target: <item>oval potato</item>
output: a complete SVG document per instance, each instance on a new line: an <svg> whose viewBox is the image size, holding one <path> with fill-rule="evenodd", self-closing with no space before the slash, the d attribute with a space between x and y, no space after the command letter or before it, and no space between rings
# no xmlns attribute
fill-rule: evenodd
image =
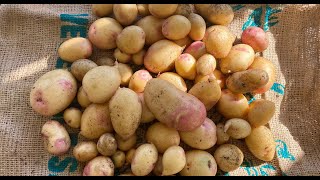
<svg viewBox="0 0 320 180"><path fill-rule="evenodd" d="M251 127L249 123L246 120L238 118L234 118L227 120L224 127L224 132L225 132L231 137L235 139L242 139L248 136L251 132Z"/></svg>
<svg viewBox="0 0 320 180"><path fill-rule="evenodd" d="M147 143L139 146L136 150L134 154L134 156L132 160L131 167L132 173L137 176L145 176L149 174L153 169L158 158L158 152L156 148L153 144L149 144Z"/></svg>
<svg viewBox="0 0 320 180"><path fill-rule="evenodd" d="M112 161L109 157L101 156L97 156L99 157L96 157L87 163L83 171L83 176L113 176L114 174L114 165Z"/></svg>
<svg viewBox="0 0 320 180"><path fill-rule="evenodd" d="M172 40L178 40L183 38L187 36L191 30L191 24L189 20L185 17L181 15L174 15L172 16L171 16L164 21L162 25L162 33L167 39Z"/></svg>
<svg viewBox="0 0 320 180"><path fill-rule="evenodd" d="M185 152L183 148L179 146L170 146L164 153L162 159L162 166L163 168L162 175L166 176L175 174L179 172L185 167L186 163L186 159Z"/></svg>
<svg viewBox="0 0 320 180"><path fill-rule="evenodd" d="M96 143L92 141L84 141L79 143L74 147L73 152L73 156L80 162L84 162L89 161L98 156L99 152L98 152Z"/></svg>
<svg viewBox="0 0 320 180"><path fill-rule="evenodd" d="M275 111L275 103L271 101L263 99L258 99L250 103L249 108L248 115L247 119L249 123L250 123L252 127L257 127L265 125L271 120L274 115Z"/></svg>
<svg viewBox="0 0 320 180"><path fill-rule="evenodd" d="M161 18L166 18L174 14L178 6L178 4L149 4L148 7L150 14L151 14L156 17Z"/></svg>
<svg viewBox="0 0 320 180"><path fill-rule="evenodd" d="M243 162L244 156L242 152L237 146L230 144L224 144L220 146L219 146L214 153L214 157L218 166L222 171L227 172L229 172L238 169Z"/></svg>
<svg viewBox="0 0 320 180"><path fill-rule="evenodd" d="M189 22L190 20L191 25L191 29L188 35L189 35L190 38L195 41L202 40L205 34L206 30L206 25L205 21L200 15L193 13L191 13L188 17Z"/></svg>
<svg viewBox="0 0 320 180"><path fill-rule="evenodd" d="M144 30L140 27L135 25L131 25L124 28L121 33L117 36L116 43L118 48L123 52L127 54L133 54L137 53L141 50L143 49L145 42L145 38L146 36Z"/></svg>
<svg viewBox="0 0 320 180"><path fill-rule="evenodd" d="M178 74L173 72L166 72L161 74L156 78L159 78L165 80L166 80L174 85L179 89L185 92L187 91L187 87L185 82L183 78Z"/></svg>
<svg viewBox="0 0 320 180"><path fill-rule="evenodd" d="M113 7L113 12L116 20L122 25L127 26L133 23L136 19L138 15L138 9L136 4L114 4Z"/></svg>
<svg viewBox="0 0 320 180"><path fill-rule="evenodd" d="M92 54L92 45L88 39L80 37L74 37L76 38L72 38L65 41L59 46L58 50L58 54L60 58L68 62L73 62L80 59L85 59L91 56Z"/></svg>

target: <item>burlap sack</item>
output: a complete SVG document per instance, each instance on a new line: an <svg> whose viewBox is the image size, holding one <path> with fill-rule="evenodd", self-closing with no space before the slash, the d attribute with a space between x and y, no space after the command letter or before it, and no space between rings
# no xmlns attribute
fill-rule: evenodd
<svg viewBox="0 0 320 180"><path fill-rule="evenodd" d="M40 133L40 129L46 120L51 119L37 114L29 106L29 95L31 86L43 74L56 68L60 68L67 65L58 59L57 50L59 44L70 37L79 36L86 37L88 27L96 17L92 16L90 5L0 5L0 40L0 75L1 79L0 94L0 175L80 175L84 165L79 163L73 158L72 153L59 157L48 154L44 149ZM233 5L236 13L235 18L230 27L239 38L242 30L251 25L263 27L267 32L270 38L270 46L262 55L273 62L277 68L277 78L276 83L271 90L262 96L254 97L268 99L276 103L276 113L269 126L274 134L277 145L276 156L272 162L266 163L255 159L242 142L235 141L245 153L245 160L243 164L238 170L228 173L217 173L222 175L320 175L320 136L319 132L320 106L320 62L319 58L320 41L320 5ZM96 51L92 57L93 61L99 56L111 54L107 52ZM74 146L78 139L78 132L70 130ZM61 114L52 118L62 121Z"/></svg>

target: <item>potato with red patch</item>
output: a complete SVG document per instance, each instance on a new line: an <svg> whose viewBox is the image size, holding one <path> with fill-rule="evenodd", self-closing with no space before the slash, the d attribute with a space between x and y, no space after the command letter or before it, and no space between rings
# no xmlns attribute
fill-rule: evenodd
<svg viewBox="0 0 320 180"><path fill-rule="evenodd" d="M72 38L65 41L59 46L58 51L59 57L64 60L69 62L73 62L80 59L85 59L91 56L92 54L92 45L88 39L80 37L75 37L77 38Z"/></svg>
<svg viewBox="0 0 320 180"><path fill-rule="evenodd" d="M118 48L123 52L127 54L133 54L137 53L141 50L143 49L145 42L145 38L146 36L144 30L140 27L135 25L131 25L124 28L121 33L117 36L116 43Z"/></svg>
<svg viewBox="0 0 320 180"><path fill-rule="evenodd" d="M203 55L207 53L205 45L205 43L201 41L196 41L194 42L187 47L184 52L185 53L191 54L196 60L200 58Z"/></svg>
<svg viewBox="0 0 320 180"><path fill-rule="evenodd" d="M99 156L97 157L96 157L87 163L83 171L83 176L113 176L114 174L114 164L110 158L108 157L103 156Z"/></svg>
<svg viewBox="0 0 320 180"><path fill-rule="evenodd" d="M136 4L114 4L113 7L113 11L115 18L121 25L126 26L131 25L136 19L138 15L138 9Z"/></svg>
<svg viewBox="0 0 320 180"><path fill-rule="evenodd" d="M131 76L129 83L129 88L138 93L139 93L143 92L148 81L152 79L152 77L148 71L142 69L137 71Z"/></svg>
<svg viewBox="0 0 320 180"><path fill-rule="evenodd" d="M191 30L191 24L189 20L185 17L181 15L174 15L172 16L171 16L164 21L162 25L162 34L168 39L172 40L176 40L181 39L187 36Z"/></svg>
<svg viewBox="0 0 320 180"><path fill-rule="evenodd" d="M151 14L156 17L161 18L166 18L174 14L178 6L178 4L149 4L148 7L150 14Z"/></svg>
<svg viewBox="0 0 320 180"><path fill-rule="evenodd" d="M259 27L251 26L253 27L249 27L242 32L241 39L242 43L250 45L254 50L256 52L261 52L267 49L268 47L269 41L267 36L263 29Z"/></svg>
<svg viewBox="0 0 320 180"><path fill-rule="evenodd" d="M138 26L142 28L145 33L145 44L147 45L151 45L156 42L162 39L166 39L165 38L162 33L162 25L164 21L164 19L159 18L149 15L139 20L136 24Z"/></svg>
<svg viewBox="0 0 320 180"><path fill-rule="evenodd" d="M196 71L196 59L191 55L187 53L183 53L185 54L181 54L175 61L175 68L177 73L182 77L189 80L194 80L195 77L197 72Z"/></svg>

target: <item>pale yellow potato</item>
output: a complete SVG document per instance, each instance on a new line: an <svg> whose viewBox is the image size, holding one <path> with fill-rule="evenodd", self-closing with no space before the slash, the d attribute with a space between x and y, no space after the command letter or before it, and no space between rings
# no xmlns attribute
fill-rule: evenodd
<svg viewBox="0 0 320 180"><path fill-rule="evenodd" d="M183 148L179 146L171 146L165 151L162 158L162 162L163 170L162 175L166 176L168 175L172 175L178 173L185 167L186 163L186 159L185 152Z"/></svg>
<svg viewBox="0 0 320 180"><path fill-rule="evenodd" d="M63 114L63 118L66 123L69 126L73 128L80 128L82 112L78 109L73 107L66 109Z"/></svg>
<svg viewBox="0 0 320 180"><path fill-rule="evenodd" d="M80 59L75 61L74 61L71 66L71 72L74 77L80 82L82 82L82 80L85 74L90 70L98 66L96 63L88 59Z"/></svg>
<svg viewBox="0 0 320 180"><path fill-rule="evenodd" d="M224 131L225 132L231 137L234 139L242 139L250 135L251 131L251 127L249 123L246 120L238 118L234 118L230 119L225 122Z"/></svg>
<svg viewBox="0 0 320 180"><path fill-rule="evenodd" d="M187 87L185 82L183 78L178 74L173 72L166 72L161 74L156 78L159 78L167 81L171 83L177 87L179 89L185 92L187 91Z"/></svg>
<svg viewBox="0 0 320 180"><path fill-rule="evenodd" d="M76 160L80 162L84 162L89 161L98 156L99 152L98 152L96 143L92 141L84 141L79 143L74 147L73 151L73 155L76 159Z"/></svg>
<svg viewBox="0 0 320 180"><path fill-rule="evenodd" d="M174 14L178 15L182 15L186 17L188 17L191 13L195 12L195 8L194 8L193 4L178 4L178 6Z"/></svg>
<svg viewBox="0 0 320 180"><path fill-rule="evenodd" d="M162 158L163 157L162 154L158 154L158 159L152 172L153 172L154 175L158 176L162 176L163 169Z"/></svg>
<svg viewBox="0 0 320 180"><path fill-rule="evenodd" d="M141 50L142 50L145 44L145 38L146 36L144 30L140 27L135 25L131 25L124 28L121 33L117 36L116 43L118 48L123 52L127 54L133 54L137 53Z"/></svg>
<svg viewBox="0 0 320 180"><path fill-rule="evenodd" d="M204 43L207 38L210 32L214 31L215 30L220 30L228 32L231 37L233 38L233 43L236 39L236 35L232 33L232 32L228 27L221 25L213 25L207 28L204 36L202 40Z"/></svg>
<svg viewBox="0 0 320 180"><path fill-rule="evenodd" d="M105 156L112 156L117 150L117 143L115 138L113 134L109 133L105 133L100 136L99 139L97 143L97 148L100 154L101 154Z"/></svg>
<svg viewBox="0 0 320 180"><path fill-rule="evenodd" d="M102 66L105 65L110 66L114 66L115 64L115 60L112 58L104 56L105 57L102 57L98 59L95 61L98 66Z"/></svg>
<svg viewBox="0 0 320 180"><path fill-rule="evenodd" d="M76 38L72 38L65 41L60 45L58 49L58 53L59 57L65 61L69 62L73 62L80 59L85 59L91 56L92 54L92 45L88 39L80 37L74 37Z"/></svg>
<svg viewBox="0 0 320 180"><path fill-rule="evenodd" d="M96 157L87 163L83 170L83 176L113 176L114 174L114 165L112 161L109 157L101 156L97 156L99 157Z"/></svg>
<svg viewBox="0 0 320 180"><path fill-rule="evenodd" d="M133 24L133 23L136 19L138 15L138 9L136 4L114 4L113 7L113 11L115 18L121 25L126 26Z"/></svg>
<svg viewBox="0 0 320 180"><path fill-rule="evenodd" d="M176 59L175 64L175 68L177 73L182 77L189 80L194 80L196 75L196 59L191 55L187 53L183 53L185 54L182 54Z"/></svg>
<svg viewBox="0 0 320 180"><path fill-rule="evenodd" d="M172 16L171 16L164 21L162 25L162 33L167 39L172 40L178 40L183 38L187 36L191 30L191 24L189 20L185 17L181 15L174 15Z"/></svg>
<svg viewBox="0 0 320 180"><path fill-rule="evenodd" d="M104 17L112 14L113 10L113 4L92 4L92 10L93 14L94 14L99 17Z"/></svg>
<svg viewBox="0 0 320 180"><path fill-rule="evenodd" d="M145 17L144 17L137 22L136 25L142 28L145 33L145 44L147 45L151 45L156 42L165 38L162 33L162 25L164 21L164 19L158 18L154 16L150 15Z"/></svg>
<svg viewBox="0 0 320 180"><path fill-rule="evenodd" d="M145 176L149 174L153 169L157 161L158 157L158 152L156 148L153 144L146 143L141 145L136 149L131 164L131 169L133 174L137 176Z"/></svg>
<svg viewBox="0 0 320 180"><path fill-rule="evenodd" d="M129 83L129 88L138 93L139 93L143 92L146 85L148 81L152 79L152 77L150 73L146 70L142 69L137 71L131 76Z"/></svg>
<svg viewBox="0 0 320 180"><path fill-rule="evenodd" d="M142 123L148 123L154 120L155 118L155 116L153 114L150 110L145 103L144 98L144 97L143 93L137 93L139 97L140 103L141 101L142 109L142 113L140 121Z"/></svg>
<svg viewBox="0 0 320 180"><path fill-rule="evenodd" d="M123 139L122 137L117 134L115 134L115 138L117 143L117 148L121 150L122 151L127 151L134 147L135 146L137 141L137 136L135 132L134 134L127 139Z"/></svg>
<svg viewBox="0 0 320 180"><path fill-rule="evenodd" d="M247 119L251 126L253 127L257 127L265 125L271 120L274 115L275 111L275 103L271 101L263 99L258 99L250 103L249 108L248 115Z"/></svg>
<svg viewBox="0 0 320 180"><path fill-rule="evenodd" d="M132 75L133 75L133 71L131 67L129 65L121 63L119 63L118 62L117 67L121 76L121 85L124 86L128 86L130 80Z"/></svg>
<svg viewBox="0 0 320 180"><path fill-rule="evenodd" d="M118 48L117 47L114 51L113 55L117 62L124 63L129 63L132 59L132 55L130 54L126 54L128 53L123 52Z"/></svg>
<svg viewBox="0 0 320 180"><path fill-rule="evenodd" d="M205 34L206 30L206 25L205 21L200 15L193 13L191 13L188 17L189 22L190 20L191 26L191 30L188 35L189 35L190 38L195 41L202 40Z"/></svg>
<svg viewBox="0 0 320 180"><path fill-rule="evenodd" d="M196 41L194 42L187 47L184 52L185 53L191 54L196 60L200 58L203 55L207 53L206 46L205 48L205 43L201 41Z"/></svg>
<svg viewBox="0 0 320 180"><path fill-rule="evenodd" d="M137 65L143 65L144 61L144 57L146 53L146 51L147 50L143 49L141 50L137 53L132 55L132 62Z"/></svg>
<svg viewBox="0 0 320 180"><path fill-rule="evenodd" d="M123 167L123 166L125 163L125 153L122 151L118 151L120 150L116 151L112 156L112 159L115 166L115 168L119 168Z"/></svg>
<svg viewBox="0 0 320 180"><path fill-rule="evenodd" d="M203 75L207 75L212 74L216 67L216 59L210 54L204 54L197 60L196 65L197 74Z"/></svg>
<svg viewBox="0 0 320 180"><path fill-rule="evenodd" d="M197 74L195 78L194 83L195 84L200 83L198 82L208 81L209 78L214 78L216 77L212 74L207 75L203 75Z"/></svg>
<svg viewBox="0 0 320 180"><path fill-rule="evenodd" d="M161 18L166 18L174 14L178 6L178 4L149 4L148 7L150 14L151 14L156 17Z"/></svg>
<svg viewBox="0 0 320 180"><path fill-rule="evenodd" d="M145 16L150 15L150 13L148 8L148 4L137 4L138 14L141 16Z"/></svg>
<svg viewBox="0 0 320 180"><path fill-rule="evenodd" d="M219 168L220 169L225 172L229 172L238 169L243 162L244 157L243 153L237 146L230 144L224 144L220 146L219 146L214 153L214 157Z"/></svg>
<svg viewBox="0 0 320 180"><path fill-rule="evenodd" d="M216 127L217 136L217 140L216 144L220 145L223 144L227 143L229 141L230 137L224 130L224 128L225 124L223 123L218 123Z"/></svg>
<svg viewBox="0 0 320 180"><path fill-rule="evenodd" d="M174 42L178 45L184 48L189 46L193 42L191 38L188 36L185 37L181 39L176 40L172 41Z"/></svg>
<svg viewBox="0 0 320 180"><path fill-rule="evenodd" d="M127 164L131 164L133 157L135 153L136 149L133 148L131 149L128 151L127 150L126 157L126 162Z"/></svg>
<svg viewBox="0 0 320 180"><path fill-rule="evenodd" d="M81 86L78 91L77 98L77 100L81 107L85 108L87 107L92 103L89 99L85 91L84 91L82 86Z"/></svg>
<svg viewBox="0 0 320 180"><path fill-rule="evenodd" d="M231 23L234 17L234 13L232 8L230 5L226 4L195 4L195 8L199 14L205 18L210 22L214 24L223 25L227 26L227 25Z"/></svg>

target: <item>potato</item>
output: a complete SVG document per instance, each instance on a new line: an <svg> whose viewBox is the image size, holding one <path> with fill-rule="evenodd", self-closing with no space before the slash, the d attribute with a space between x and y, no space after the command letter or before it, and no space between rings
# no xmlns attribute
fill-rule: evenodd
<svg viewBox="0 0 320 180"><path fill-rule="evenodd" d="M184 48L189 46L193 41L192 40L189 36L187 36L183 38L178 40L172 41L175 43L180 46Z"/></svg>
<svg viewBox="0 0 320 180"><path fill-rule="evenodd" d="M164 124L159 122L156 122L150 126L149 127L146 132L146 134L145 136L148 143L154 144L157 149L159 153L164 153L170 146L179 145L180 141L180 137L178 131L173 128L168 127Z"/></svg>
<svg viewBox="0 0 320 180"><path fill-rule="evenodd" d="M250 45L254 50L256 52L261 52L267 49L269 43L268 38L266 34L263 29L259 27L252 26L250 27L249 27L242 32L241 39L242 43Z"/></svg>
<svg viewBox="0 0 320 180"><path fill-rule="evenodd" d="M82 106L81 107L85 108L87 107L92 103L89 99L85 91L84 91L82 86L81 86L78 91L77 98L78 103Z"/></svg>
<svg viewBox="0 0 320 180"><path fill-rule="evenodd" d="M68 125L69 126L73 128L80 128L81 119L82 113L79 109L72 107L67 109L66 109L63 114L63 118L64 120Z"/></svg>
<svg viewBox="0 0 320 180"><path fill-rule="evenodd" d="M224 88L225 87L226 79L226 78L220 70L215 69L213 72L213 74L221 88Z"/></svg>
<svg viewBox="0 0 320 180"><path fill-rule="evenodd" d="M215 160L213 156L209 153L205 151L201 150L191 150L186 152L186 165L180 173L181 176L215 176L217 172L217 165Z"/></svg>
<svg viewBox="0 0 320 180"><path fill-rule="evenodd" d="M117 61L121 63L129 63L131 61L132 57L132 55L130 54L125 53L118 48L117 47L114 51L113 55L116 60Z"/></svg>
<svg viewBox="0 0 320 180"><path fill-rule="evenodd" d="M263 161L270 161L274 158L276 145L271 131L266 127L264 126L260 126L256 128L253 128L250 135L245 138L245 142L250 152L257 158Z"/></svg>
<svg viewBox="0 0 320 180"><path fill-rule="evenodd" d="M231 38L232 42L234 42L236 40L237 36L231 32L231 31L228 27L221 25L213 25L207 28L204 36L202 40L204 42L205 42L210 32L211 33L212 31L216 31L216 30L220 31L224 31L228 33Z"/></svg>
<svg viewBox="0 0 320 180"><path fill-rule="evenodd" d="M178 6L178 4L149 4L148 7L150 14L151 14L156 17L161 18L166 18L174 14Z"/></svg>
<svg viewBox="0 0 320 180"><path fill-rule="evenodd" d="M109 108L111 120L113 127L115 131L120 137L124 139L128 139L132 136L133 136L140 123L140 120L142 112L142 107L137 94L133 91L131 89L125 88L119 88L116 92L114 96L112 98L109 103Z"/></svg>
<svg viewBox="0 0 320 180"><path fill-rule="evenodd" d="M152 79L152 77L148 71L143 69L136 71L131 77L129 83L129 88L138 93L140 93L144 91L145 87L147 82Z"/></svg>
<svg viewBox="0 0 320 180"><path fill-rule="evenodd" d="M145 143L147 144L143 144L138 147L135 152L132 160L131 167L132 173L137 176L145 176L149 174L153 169L157 160L158 156L158 152L156 148L153 144L151 144Z"/></svg>
<svg viewBox="0 0 320 180"><path fill-rule="evenodd" d="M82 81L83 89L87 94L88 97L91 102L96 103L103 103L109 101L119 87L121 83L121 76L117 67L113 66L114 67L106 66L99 66L97 67L92 69L86 73Z"/></svg>
<svg viewBox="0 0 320 180"><path fill-rule="evenodd" d="M227 25L231 23L234 17L234 13L232 8L230 5L226 4L195 4L195 8L200 15L204 17L210 22L214 24L223 25L227 26Z"/></svg>
<svg viewBox="0 0 320 180"><path fill-rule="evenodd" d="M165 151L162 158L163 170L162 175L171 175L175 174L179 172L185 167L186 163L186 159L185 152L183 148L179 146L171 146Z"/></svg>
<svg viewBox="0 0 320 180"><path fill-rule="evenodd" d="M171 41L167 40L160 40L150 46L144 58L144 64L148 71L155 73L170 71L174 68L174 63L176 59L180 56L183 50L183 48Z"/></svg>
<svg viewBox="0 0 320 180"><path fill-rule="evenodd" d="M143 93L138 93L138 96L142 106L142 113L140 121L142 123L148 123L154 120L155 118L151 111L150 110L145 103L144 98L144 97Z"/></svg>
<svg viewBox="0 0 320 180"><path fill-rule="evenodd" d="M217 136L217 140L216 144L220 145L223 144L227 143L229 141L230 137L224 130L224 125L225 127L224 123L218 123L216 127Z"/></svg>
<svg viewBox="0 0 320 180"><path fill-rule="evenodd" d="M216 130L216 126L212 120L208 118L206 118L202 125L194 130L193 131L185 132L179 132L180 136L182 141L193 148L199 149L203 150L208 149L212 147L216 144L217 138Z"/></svg>
<svg viewBox="0 0 320 180"><path fill-rule="evenodd" d="M91 43L97 47L97 48L105 50L113 49L117 47L116 43L116 39L123 29L123 28L115 19L107 17L103 17L105 18L100 18L93 22L89 28L88 35L88 37Z"/></svg>
<svg viewBox="0 0 320 180"><path fill-rule="evenodd" d="M250 69L260 69L266 71L268 74L269 80L267 84L260 88L253 91L254 94L261 94L266 92L271 88L274 83L276 79L276 72L274 64L270 61L262 57L255 57L254 61L253 62L249 68Z"/></svg>
<svg viewBox="0 0 320 180"><path fill-rule="evenodd" d="M115 60L109 57L103 56L105 57L102 57L96 60L96 64L99 66L105 65L110 66L114 66L115 64Z"/></svg>
<svg viewBox="0 0 320 180"><path fill-rule="evenodd" d="M161 74L156 78L159 78L167 81L171 83L177 87L175 88L177 88L185 92L187 91L187 87L185 82L183 78L178 74L173 72L166 72Z"/></svg>
<svg viewBox="0 0 320 180"><path fill-rule="evenodd" d="M86 59L79 59L72 63L71 68L71 72L74 77L79 81L82 82L82 80L85 74L90 70L98 66L96 63L90 60Z"/></svg>
<svg viewBox="0 0 320 180"><path fill-rule="evenodd" d="M132 136L127 139L123 139L122 137L117 134L115 134L115 138L117 143L117 148L121 150L122 151L127 151L134 147L137 141L137 136L135 132Z"/></svg>
<svg viewBox="0 0 320 180"><path fill-rule="evenodd" d="M143 60L146 53L146 50L143 49L141 50L137 53L132 55L132 60L134 64L139 65L143 65Z"/></svg>
<svg viewBox="0 0 320 180"><path fill-rule="evenodd" d="M225 132L231 137L235 139L242 139L248 136L251 132L251 127L249 123L246 120L238 118L234 118L227 120L224 127L224 132Z"/></svg>
<svg viewBox="0 0 320 180"><path fill-rule="evenodd" d="M158 156L158 159L153 170L152 171L154 175L158 176L162 176L163 168L162 157L163 157L160 153Z"/></svg>
<svg viewBox="0 0 320 180"><path fill-rule="evenodd" d="M197 74L203 75L207 75L212 74L216 67L216 59L210 54L204 54L197 60L196 65Z"/></svg>
<svg viewBox="0 0 320 180"><path fill-rule="evenodd" d="M121 76L121 85L124 86L128 86L130 80L133 74L133 70L132 69L129 65L121 63L118 63L118 67L117 65L120 74Z"/></svg>
<svg viewBox="0 0 320 180"><path fill-rule="evenodd" d="M112 14L113 10L113 4L92 4L92 10L93 14L94 14L99 17L104 17L109 15Z"/></svg>
<svg viewBox="0 0 320 180"><path fill-rule="evenodd" d="M124 163L125 165L125 153L121 151L117 151L112 155L112 159L114 164L116 168L120 168L123 167Z"/></svg>
<svg viewBox="0 0 320 180"><path fill-rule="evenodd" d="M131 25L136 19L138 15L138 9L136 4L114 4L113 7L113 11L115 18L121 25L126 26Z"/></svg>
<svg viewBox="0 0 320 180"><path fill-rule="evenodd" d="M84 162L89 161L98 156L99 152L98 152L96 143L92 141L84 141L79 143L74 147L73 151L73 155L76 159L76 160L80 162Z"/></svg>
<svg viewBox="0 0 320 180"><path fill-rule="evenodd" d="M61 69L57 69L48 72L41 76L33 85L30 94L30 104L33 110L39 114L46 116L52 116L64 110L71 104L77 93L77 84L76 80L69 71Z"/></svg>
<svg viewBox="0 0 320 180"><path fill-rule="evenodd" d="M58 49L58 53L59 57L65 61L69 62L73 62L80 59L85 59L91 56L92 54L92 45L88 39L80 37L74 37L76 38L72 38L65 41L60 45Z"/></svg>
<svg viewBox="0 0 320 180"><path fill-rule="evenodd" d="M249 104L249 108L248 115L247 119L251 126L253 127L257 127L265 125L271 120L274 115L275 111L275 103L271 101L263 99L258 99Z"/></svg>
<svg viewBox="0 0 320 180"><path fill-rule="evenodd" d="M147 45L151 45L156 42L165 38L162 33L162 25L164 21L164 19L161 19L150 15L145 17L144 17L137 22L136 25L142 28L145 33L145 44Z"/></svg>
<svg viewBox="0 0 320 180"><path fill-rule="evenodd" d="M205 47L205 43L201 41L196 41L194 42L187 47L184 52L185 53L191 54L196 60L198 59L207 52Z"/></svg>
<svg viewBox="0 0 320 180"><path fill-rule="evenodd" d="M144 30L138 26L134 25L132 25L124 28L122 32L117 36L116 43L118 48L123 52L127 54L133 54L137 53L141 50L143 49L145 42L145 38L146 36Z"/></svg>
<svg viewBox="0 0 320 180"><path fill-rule="evenodd" d="M101 135L97 143L97 148L100 154L104 155L105 156L112 156L117 150L117 143L115 138L113 134L109 133L106 133Z"/></svg>
<svg viewBox="0 0 320 180"><path fill-rule="evenodd" d="M150 15L149 9L148 8L148 4L137 4L138 14L142 16L145 16Z"/></svg>
<svg viewBox="0 0 320 180"><path fill-rule="evenodd" d="M202 102L192 95L182 91L177 88L172 84L168 81L157 78L152 78L147 84L145 88L144 95L145 101L151 112L155 115L156 119L170 127L174 128L180 131L191 131L195 129L201 125L205 119L207 114L205 107Z"/></svg>
<svg viewBox="0 0 320 180"><path fill-rule="evenodd" d="M246 70L253 62L254 58L254 51L249 45L243 44L238 44L234 46L233 46L230 51L228 55L224 58L220 59L219 63L220 67L221 70L224 74L237 72Z"/></svg>
<svg viewBox="0 0 320 180"><path fill-rule="evenodd" d="M172 40L176 40L181 39L187 36L191 30L191 24L189 20L185 17L181 15L174 15L172 16L171 16L164 21L162 25L162 34L168 39Z"/></svg>
<svg viewBox="0 0 320 180"><path fill-rule="evenodd" d="M71 142L70 137L64 126L59 123L58 121L50 120L49 119L42 127L41 133L44 143L44 145L46 149L50 154L57 155L62 155L68 152L69 149L71 145Z"/></svg>
<svg viewBox="0 0 320 180"><path fill-rule="evenodd" d="M177 73L182 77L186 79L193 80L195 80L194 79L196 75L196 62L195 58L191 55L187 53L183 53L185 54L181 54L175 61L175 68Z"/></svg>
<svg viewBox="0 0 320 180"><path fill-rule="evenodd" d="M203 75L197 74L195 78L194 83L195 84L200 83L198 82L208 81L209 77L210 78L214 79L216 77L212 74L214 73L207 75Z"/></svg>
<svg viewBox="0 0 320 180"><path fill-rule="evenodd" d="M195 11L195 9L193 5L194 4L178 4L178 6L174 14L179 15L184 15L182 16L188 17L189 15Z"/></svg>
<svg viewBox="0 0 320 180"><path fill-rule="evenodd" d="M131 164L133 157L135 153L136 149L129 149L131 150L127 151L126 156L126 162L127 164Z"/></svg>
<svg viewBox="0 0 320 180"><path fill-rule="evenodd" d="M237 146L230 144L224 144L220 146L219 146L214 153L214 157L219 168L220 169L225 172L229 172L238 169L242 163L244 158L244 156L242 152Z"/></svg>
<svg viewBox="0 0 320 180"><path fill-rule="evenodd" d="M97 156L99 157L96 157L87 163L83 171L83 176L113 176L114 174L114 165L112 161L109 157L101 156Z"/></svg>
<svg viewBox="0 0 320 180"><path fill-rule="evenodd" d="M205 21L200 15L193 13L191 13L188 17L187 15L189 22L190 20L191 26L191 31L189 33L189 37L191 37L191 39L195 41L199 41L202 40L205 34L206 30L206 25Z"/></svg>
<svg viewBox="0 0 320 180"><path fill-rule="evenodd" d="M248 102L248 101L243 94L237 94L233 93L229 90L228 89L224 89L221 93L221 96L217 104L217 108L219 113L223 115L224 117L229 119L234 118L245 118L248 112L249 107Z"/></svg>
<svg viewBox="0 0 320 180"><path fill-rule="evenodd" d="M208 81L204 81L197 83L190 89L188 93L191 94L199 99L204 105L207 111L209 111L219 100L221 96L221 89L218 83L215 79L211 78L209 78Z"/></svg>

